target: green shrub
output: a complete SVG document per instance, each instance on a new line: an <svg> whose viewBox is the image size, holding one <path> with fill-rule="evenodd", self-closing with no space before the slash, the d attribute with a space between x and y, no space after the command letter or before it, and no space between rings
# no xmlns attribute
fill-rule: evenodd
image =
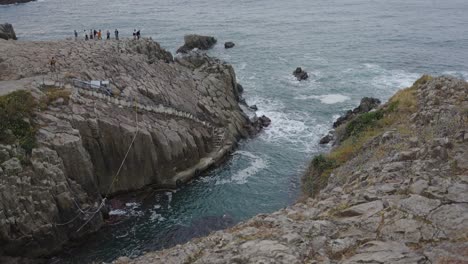
<svg viewBox="0 0 468 264"><path fill-rule="evenodd" d="M3 96L0 96L0 142L8 144L18 143L28 154L36 145L36 140L35 138L36 128L32 120L33 111L37 105L31 93L27 91L19 90Z"/></svg>
<svg viewBox="0 0 468 264"><path fill-rule="evenodd" d="M378 110L376 111L370 112L362 114L358 116L347 124L346 128L345 133L344 139L348 138L351 136L355 136L359 134L361 132L373 126L377 123L377 121L383 118L384 114L383 110Z"/></svg>

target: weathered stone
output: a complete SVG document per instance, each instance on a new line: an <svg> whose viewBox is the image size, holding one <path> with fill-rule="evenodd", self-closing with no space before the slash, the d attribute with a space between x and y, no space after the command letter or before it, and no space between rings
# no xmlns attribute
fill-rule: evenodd
<svg viewBox="0 0 468 264"><path fill-rule="evenodd" d="M440 205L441 203L440 201L435 199L431 199L418 195L414 194L416 195L412 195L408 198L400 201L400 205L402 209L409 212L419 216L425 216Z"/></svg>
<svg viewBox="0 0 468 264"><path fill-rule="evenodd" d="M18 158L14 157L2 163L1 165L3 168L5 173L10 175L14 175L22 171L22 168L20 160Z"/></svg>

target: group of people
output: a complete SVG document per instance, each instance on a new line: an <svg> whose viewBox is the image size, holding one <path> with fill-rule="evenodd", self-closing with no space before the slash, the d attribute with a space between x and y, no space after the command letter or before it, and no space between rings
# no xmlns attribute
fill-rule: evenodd
<svg viewBox="0 0 468 264"><path fill-rule="evenodd" d="M85 28L84 32L84 36L85 40L95 39L96 40L102 40L102 31L93 29L89 30L89 35L87 30ZM138 40L136 39L140 39L141 35L140 30L138 30L138 32L135 28L133 34L133 39ZM116 40L119 40L119 31L115 28L114 35ZM109 40L111 39L111 34L109 30L107 30L106 33L106 39ZM78 40L78 33L75 29L74 32L75 40Z"/></svg>

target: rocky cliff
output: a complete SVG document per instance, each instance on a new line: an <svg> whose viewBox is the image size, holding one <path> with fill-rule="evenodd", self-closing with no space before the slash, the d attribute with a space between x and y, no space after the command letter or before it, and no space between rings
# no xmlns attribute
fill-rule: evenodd
<svg viewBox="0 0 468 264"><path fill-rule="evenodd" d="M410 88L400 91L387 103L373 111L356 116L337 127L344 136L339 144L328 154L315 157L304 179L305 193L310 197L304 197L300 202L272 214L261 214L246 222L224 231L219 231L210 235L173 248L147 254L137 259L120 258L115 263L440 263L466 263L468 254L468 82L448 77L434 78L425 75Z"/></svg>
<svg viewBox="0 0 468 264"><path fill-rule="evenodd" d="M12 121L35 130L35 142L24 141L25 137L20 129L19 140L0 144L0 255L35 257L46 255L60 249L64 243L95 231L102 225L106 206L105 197L146 187L175 187L220 161L234 146L239 138L248 136L254 128L238 105L239 93L233 68L229 65L205 55L193 53L176 59L152 40L143 39L136 41L67 41L45 42L14 42L0 40L0 95L20 89L30 91L38 103L30 117L22 117ZM11 98L7 96L3 101L21 105L23 100L15 94ZM106 88L100 84L90 85L89 80L109 80ZM17 127L13 124L2 132L14 135ZM51 58L57 63L51 66Z"/></svg>

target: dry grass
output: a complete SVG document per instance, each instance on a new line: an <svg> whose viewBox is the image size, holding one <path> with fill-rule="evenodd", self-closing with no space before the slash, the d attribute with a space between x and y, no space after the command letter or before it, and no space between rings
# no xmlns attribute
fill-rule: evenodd
<svg viewBox="0 0 468 264"><path fill-rule="evenodd" d="M338 167L352 159L360 153L365 145L378 136L382 135L385 131L394 128L404 135L412 136L414 132L409 127L408 121L410 116L417 111L418 107L416 92L419 85L423 84L433 78L425 75L415 82L412 87L398 91L384 106L373 112L362 114L338 129L346 131L347 137L327 155L321 155L321 159L326 161L320 164L319 169L316 165L316 158L312 161L306 174L303 179L304 193L310 196L314 196L318 194L320 189L325 187L332 172ZM382 157L385 155L387 150L383 148L377 148L377 154ZM395 146L399 148L403 148L403 146ZM323 164L328 165L323 168Z"/></svg>
<svg viewBox="0 0 468 264"><path fill-rule="evenodd" d="M42 110L47 109L48 106L53 102L60 98L64 99L64 104L68 104L70 99L71 91L65 89L59 88L53 87L55 88L49 88L44 91L45 95L45 96L41 98L39 105Z"/></svg>

